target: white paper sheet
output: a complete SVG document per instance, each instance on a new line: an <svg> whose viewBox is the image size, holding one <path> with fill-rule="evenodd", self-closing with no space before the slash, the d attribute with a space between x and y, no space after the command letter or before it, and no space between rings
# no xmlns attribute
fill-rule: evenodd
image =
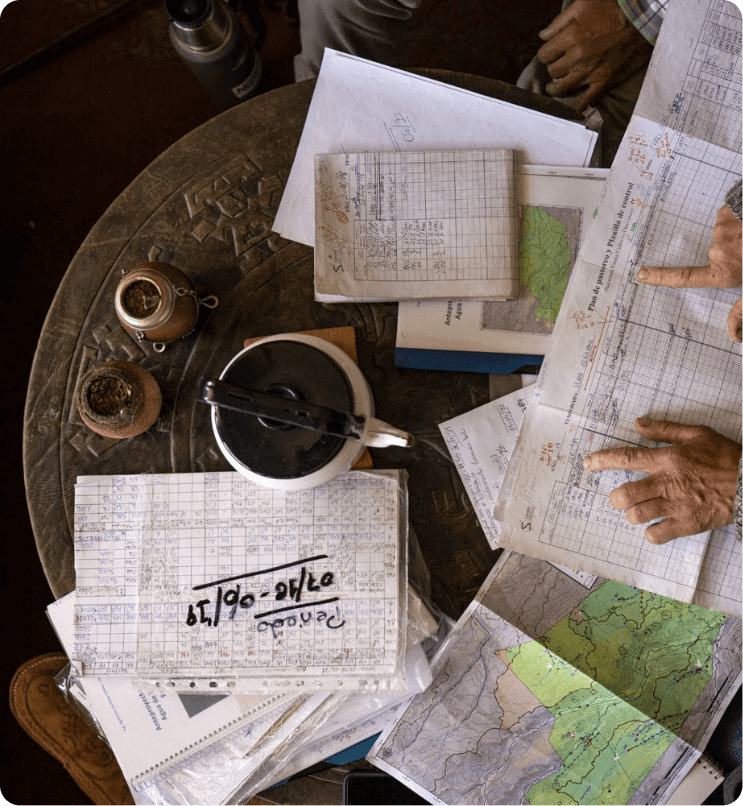
<svg viewBox="0 0 743 806"><path fill-rule="evenodd" d="M490 545L494 549L498 547L501 525L493 516L493 511L518 435L532 392L532 387L526 387L439 424L440 430Z"/></svg>
<svg viewBox="0 0 743 806"><path fill-rule="evenodd" d="M438 425L491 548L498 548L501 523L495 520L493 511L533 391L529 385ZM555 564L564 573L587 587L592 586L596 576Z"/></svg>
<svg viewBox="0 0 743 806"><path fill-rule="evenodd" d="M726 326L728 312L741 290L652 288L634 280L640 266L705 265L714 222L727 190L740 178L741 74L741 16L735 5L721 1L674 0L662 29L638 108L653 119L634 115L616 157L601 206L564 301L529 412L497 506L496 517L504 522L500 545L734 615L741 608L741 545L731 528L654 545L644 540L644 526L631 526L607 501L612 488L639 475L618 472L588 473L582 469L583 457L603 448L645 444L633 428L636 416L709 426L731 438L741 441L741 346L731 341Z"/></svg>
<svg viewBox="0 0 743 806"><path fill-rule="evenodd" d="M517 150L520 163L577 166L588 166L598 136L579 123L559 119L353 56L326 49L297 153L273 227L282 236L314 247L314 158L316 154L368 151L503 148Z"/></svg>

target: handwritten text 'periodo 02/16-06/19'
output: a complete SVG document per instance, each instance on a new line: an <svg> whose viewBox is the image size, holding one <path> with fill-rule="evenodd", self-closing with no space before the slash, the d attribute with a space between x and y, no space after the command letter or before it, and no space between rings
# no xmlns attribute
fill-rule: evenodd
<svg viewBox="0 0 743 806"><path fill-rule="evenodd" d="M213 603L211 598L201 599L194 604L189 604L186 625L205 624L209 627L217 627L223 615L223 608L230 608L227 618L233 621L238 609L249 610L255 605L257 598L273 597L276 602L291 601L292 604L254 614L254 619L259 620L257 631L264 632L271 628L275 638L276 627L308 624L313 618L320 623L324 621L329 628L337 629L346 622L335 623L340 616L337 605L333 615L328 616L327 611L305 612L272 620L267 617L284 612L318 607L338 601L338 596L305 602L301 602L304 591L317 592L332 586L335 574L327 570L318 577L305 566L313 561L326 559L328 555L317 555L290 563L209 582L194 586L193 591L217 587L216 597ZM273 590L265 590L256 594L249 592L241 593L240 583L225 589L226 584L301 565L300 576L275 583Z"/></svg>

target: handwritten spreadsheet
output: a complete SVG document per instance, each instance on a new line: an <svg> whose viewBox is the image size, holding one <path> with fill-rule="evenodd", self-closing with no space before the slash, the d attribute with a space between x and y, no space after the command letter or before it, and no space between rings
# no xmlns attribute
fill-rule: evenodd
<svg viewBox="0 0 743 806"><path fill-rule="evenodd" d="M315 205L316 225L315 281L317 294L397 299L438 297L446 298L456 291L462 296L516 297L518 282L516 182L514 168L514 151L502 149L460 151L392 152L322 155L315 157L316 193Z"/></svg>
<svg viewBox="0 0 743 806"><path fill-rule="evenodd" d="M500 546L568 565L673 598L734 615L741 615L741 542L730 527L679 538L662 546L644 538L645 524L633 524L608 501L613 488L639 478L639 472L618 470L597 473L583 470L583 457L605 448L657 445L639 436L634 424L638 416L710 427L729 438L741 442L741 347L728 336L726 321L739 289L680 289L646 286L634 277L641 266L692 266L707 263L716 216L726 192L741 176L741 16L733 4L717 0L675 0L670 5L633 117L615 158L602 201L571 278L534 395L521 430L516 460L510 463L495 515L503 524Z"/></svg>
<svg viewBox="0 0 743 806"><path fill-rule="evenodd" d="M146 677L270 676L273 681L314 676L397 675L401 654L401 627L404 623L404 557L401 553L400 528L404 483L397 470L346 474L321 487L294 492L262 488L234 472L80 477L75 494L75 563L77 576L74 653L85 674L134 674Z"/></svg>

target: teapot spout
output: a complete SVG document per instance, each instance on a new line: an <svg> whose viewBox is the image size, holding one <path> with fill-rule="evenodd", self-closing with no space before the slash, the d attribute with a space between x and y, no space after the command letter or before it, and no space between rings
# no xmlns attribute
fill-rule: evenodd
<svg viewBox="0 0 743 806"><path fill-rule="evenodd" d="M382 448L396 446L411 448L415 443L415 439L413 435L398 429L382 421L375 418L368 418L368 429L366 433L364 442L367 447Z"/></svg>

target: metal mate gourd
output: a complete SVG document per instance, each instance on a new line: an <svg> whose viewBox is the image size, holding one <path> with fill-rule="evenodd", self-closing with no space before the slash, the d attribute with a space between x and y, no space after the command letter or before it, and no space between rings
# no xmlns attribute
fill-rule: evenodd
<svg viewBox="0 0 743 806"><path fill-rule="evenodd" d="M186 336L193 331L197 320L200 306L215 308L219 301L212 295L200 298L192 281L179 269L169 264L160 262L147 262L124 274L117 287L115 295L115 308L117 316L124 329L141 342L150 342L156 352L163 352L166 344Z"/></svg>

